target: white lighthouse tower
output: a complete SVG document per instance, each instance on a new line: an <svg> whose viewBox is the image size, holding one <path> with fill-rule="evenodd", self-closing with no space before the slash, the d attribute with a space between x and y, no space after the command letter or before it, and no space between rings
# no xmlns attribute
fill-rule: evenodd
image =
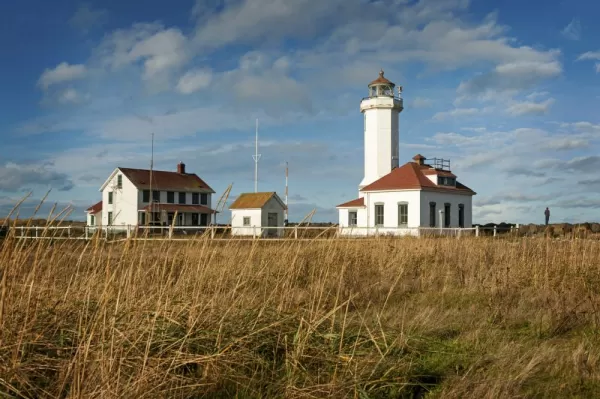
<svg viewBox="0 0 600 399"><path fill-rule="evenodd" d="M399 166L399 115L403 108L403 101L401 97L402 87L398 86L398 96L394 92L395 84L384 77L384 71L380 70L378 78L368 85L369 95L361 101L360 109L364 116L364 177L359 186L359 190L389 173L395 168ZM361 198L363 193L359 191L359 195Z"/></svg>

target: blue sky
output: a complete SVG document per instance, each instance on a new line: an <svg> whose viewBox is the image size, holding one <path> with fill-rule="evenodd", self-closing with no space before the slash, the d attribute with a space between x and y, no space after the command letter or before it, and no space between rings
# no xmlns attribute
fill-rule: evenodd
<svg viewBox="0 0 600 399"><path fill-rule="evenodd" d="M48 202L74 206L73 218L83 218L83 209L99 200L98 188L116 166L148 168L150 161L151 133L155 133L155 168L174 171L179 160L209 183L219 195L233 182L232 195L253 190L253 147L255 118L259 119L261 152L259 190L284 192L285 162L289 163L290 220L298 220L315 207L318 221L337 221L335 205L355 198L363 171L362 120L358 104L381 67L389 79L404 87L405 108L400 117L400 163L408 162L414 155L449 158L460 181L476 190L474 220L478 223L507 221L525 223L543 221L543 208L550 206L553 221L595 221L599 219L600 167L600 48L598 44L600 3L580 0L561 1L393 0L264 0L98 1L89 2L25 0L0 4L0 47L4 52L0 66L0 138L0 209L4 214L25 192L34 191L21 214L29 212L50 187Z"/></svg>

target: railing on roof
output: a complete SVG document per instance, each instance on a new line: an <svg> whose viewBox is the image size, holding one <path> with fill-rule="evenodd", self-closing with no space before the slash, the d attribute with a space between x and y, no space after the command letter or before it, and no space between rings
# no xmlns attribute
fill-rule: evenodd
<svg viewBox="0 0 600 399"><path fill-rule="evenodd" d="M430 158L432 159L427 159L428 163L429 163L436 169L441 170L445 170L449 171L451 170L450 165L450 161L449 159L435 158Z"/></svg>

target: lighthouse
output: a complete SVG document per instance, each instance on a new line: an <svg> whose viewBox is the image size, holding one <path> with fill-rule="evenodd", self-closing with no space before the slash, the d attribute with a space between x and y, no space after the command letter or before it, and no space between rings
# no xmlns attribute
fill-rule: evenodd
<svg viewBox="0 0 600 399"><path fill-rule="evenodd" d="M394 83L383 76L385 71L381 70L377 79L373 80L368 86L368 96L362 99L360 106L360 110L364 118L364 176L359 186L359 196L362 197L361 189L389 173L399 166L399 114L403 111L402 86L398 86L396 96Z"/></svg>
<svg viewBox="0 0 600 399"><path fill-rule="evenodd" d="M403 109L402 88L389 81L380 70L379 77L368 85L369 95L361 100L360 109L364 116L364 176L359 186L359 197L336 206L339 212L339 234L347 236L394 235L421 235L421 231L453 234L458 229L467 229L472 232L472 196L477 193L457 180L457 176L451 171L449 159L437 158L427 158L419 154L415 155L412 160L401 165L399 161L399 115Z"/></svg>

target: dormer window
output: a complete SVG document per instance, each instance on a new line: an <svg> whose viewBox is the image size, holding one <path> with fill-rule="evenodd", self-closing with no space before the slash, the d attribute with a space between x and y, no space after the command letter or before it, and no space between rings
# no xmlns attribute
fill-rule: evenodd
<svg viewBox="0 0 600 399"><path fill-rule="evenodd" d="M456 178L452 177L442 176L438 176L438 185L449 186L455 187L454 186L456 185Z"/></svg>

